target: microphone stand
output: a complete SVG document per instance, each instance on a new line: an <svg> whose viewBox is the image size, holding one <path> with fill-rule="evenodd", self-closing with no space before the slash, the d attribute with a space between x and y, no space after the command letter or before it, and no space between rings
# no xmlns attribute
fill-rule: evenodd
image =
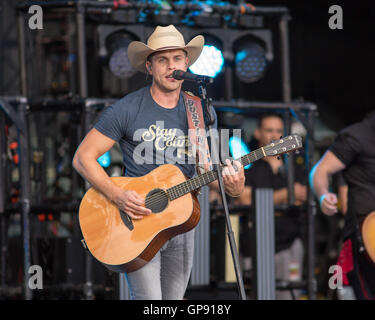
<svg viewBox="0 0 375 320"><path fill-rule="evenodd" d="M223 181L221 169L220 165L220 158L218 148L217 141L214 134L212 126L214 123L214 118L210 110L213 108L211 101L213 100L207 97L206 82L212 82L212 78L211 81L207 81L201 80L198 81L199 87L199 93L200 97L201 97L205 124L209 129L209 135L211 138L211 154L214 170L217 173L218 183L224 209L227 229L227 232L231 250L232 257L236 274L237 282L241 299L246 301L246 297L241 269L240 270L239 258L230 219L228 207L225 194Z"/></svg>

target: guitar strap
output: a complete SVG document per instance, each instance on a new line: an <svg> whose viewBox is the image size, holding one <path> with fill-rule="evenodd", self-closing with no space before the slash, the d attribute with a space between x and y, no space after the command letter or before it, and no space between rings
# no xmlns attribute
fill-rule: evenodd
<svg viewBox="0 0 375 320"><path fill-rule="evenodd" d="M189 92L183 92L183 95L186 109L189 132L188 134L190 142L192 146L193 153L196 157L197 172L200 174L213 169L208 145L202 108L201 99Z"/></svg>

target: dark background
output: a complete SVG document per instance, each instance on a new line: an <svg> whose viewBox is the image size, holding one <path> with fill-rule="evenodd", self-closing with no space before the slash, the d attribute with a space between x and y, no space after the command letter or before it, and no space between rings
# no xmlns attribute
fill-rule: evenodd
<svg viewBox="0 0 375 320"><path fill-rule="evenodd" d="M361 120L366 113L374 108L373 95L373 79L375 44L374 30L372 26L374 22L375 2L366 0L354 1L337 1L318 0L306 1L290 0L272 1L263 0L251 2L255 5L267 5L288 6L292 19L289 24L290 38L290 56L292 91L292 98L302 97L317 104L321 120L328 126L335 131L354 122ZM329 7L336 4L343 8L343 30L331 30L328 26L328 21L331 16L328 12Z"/></svg>

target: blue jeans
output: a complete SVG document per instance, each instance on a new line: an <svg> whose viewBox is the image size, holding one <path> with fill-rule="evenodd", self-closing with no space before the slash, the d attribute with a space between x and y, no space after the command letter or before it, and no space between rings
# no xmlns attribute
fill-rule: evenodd
<svg viewBox="0 0 375 320"><path fill-rule="evenodd" d="M184 296L188 283L192 267L194 246L194 229L186 233L178 235L167 241L151 261L141 268L133 272L125 274L129 287L132 300L181 300Z"/></svg>

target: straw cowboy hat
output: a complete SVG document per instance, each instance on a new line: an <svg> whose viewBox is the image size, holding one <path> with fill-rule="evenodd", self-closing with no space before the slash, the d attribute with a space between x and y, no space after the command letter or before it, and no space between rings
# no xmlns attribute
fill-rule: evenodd
<svg viewBox="0 0 375 320"><path fill-rule="evenodd" d="M157 26L153 33L149 37L147 41L147 45L139 41L134 41L129 44L128 49L128 57L131 64L135 69L146 74L147 72L145 65L147 57L151 54L160 51L178 49L182 49L187 52L188 62L188 66L192 65L197 60L200 55L204 45L204 37L201 35L195 36L186 46L182 34L172 25L165 27Z"/></svg>

